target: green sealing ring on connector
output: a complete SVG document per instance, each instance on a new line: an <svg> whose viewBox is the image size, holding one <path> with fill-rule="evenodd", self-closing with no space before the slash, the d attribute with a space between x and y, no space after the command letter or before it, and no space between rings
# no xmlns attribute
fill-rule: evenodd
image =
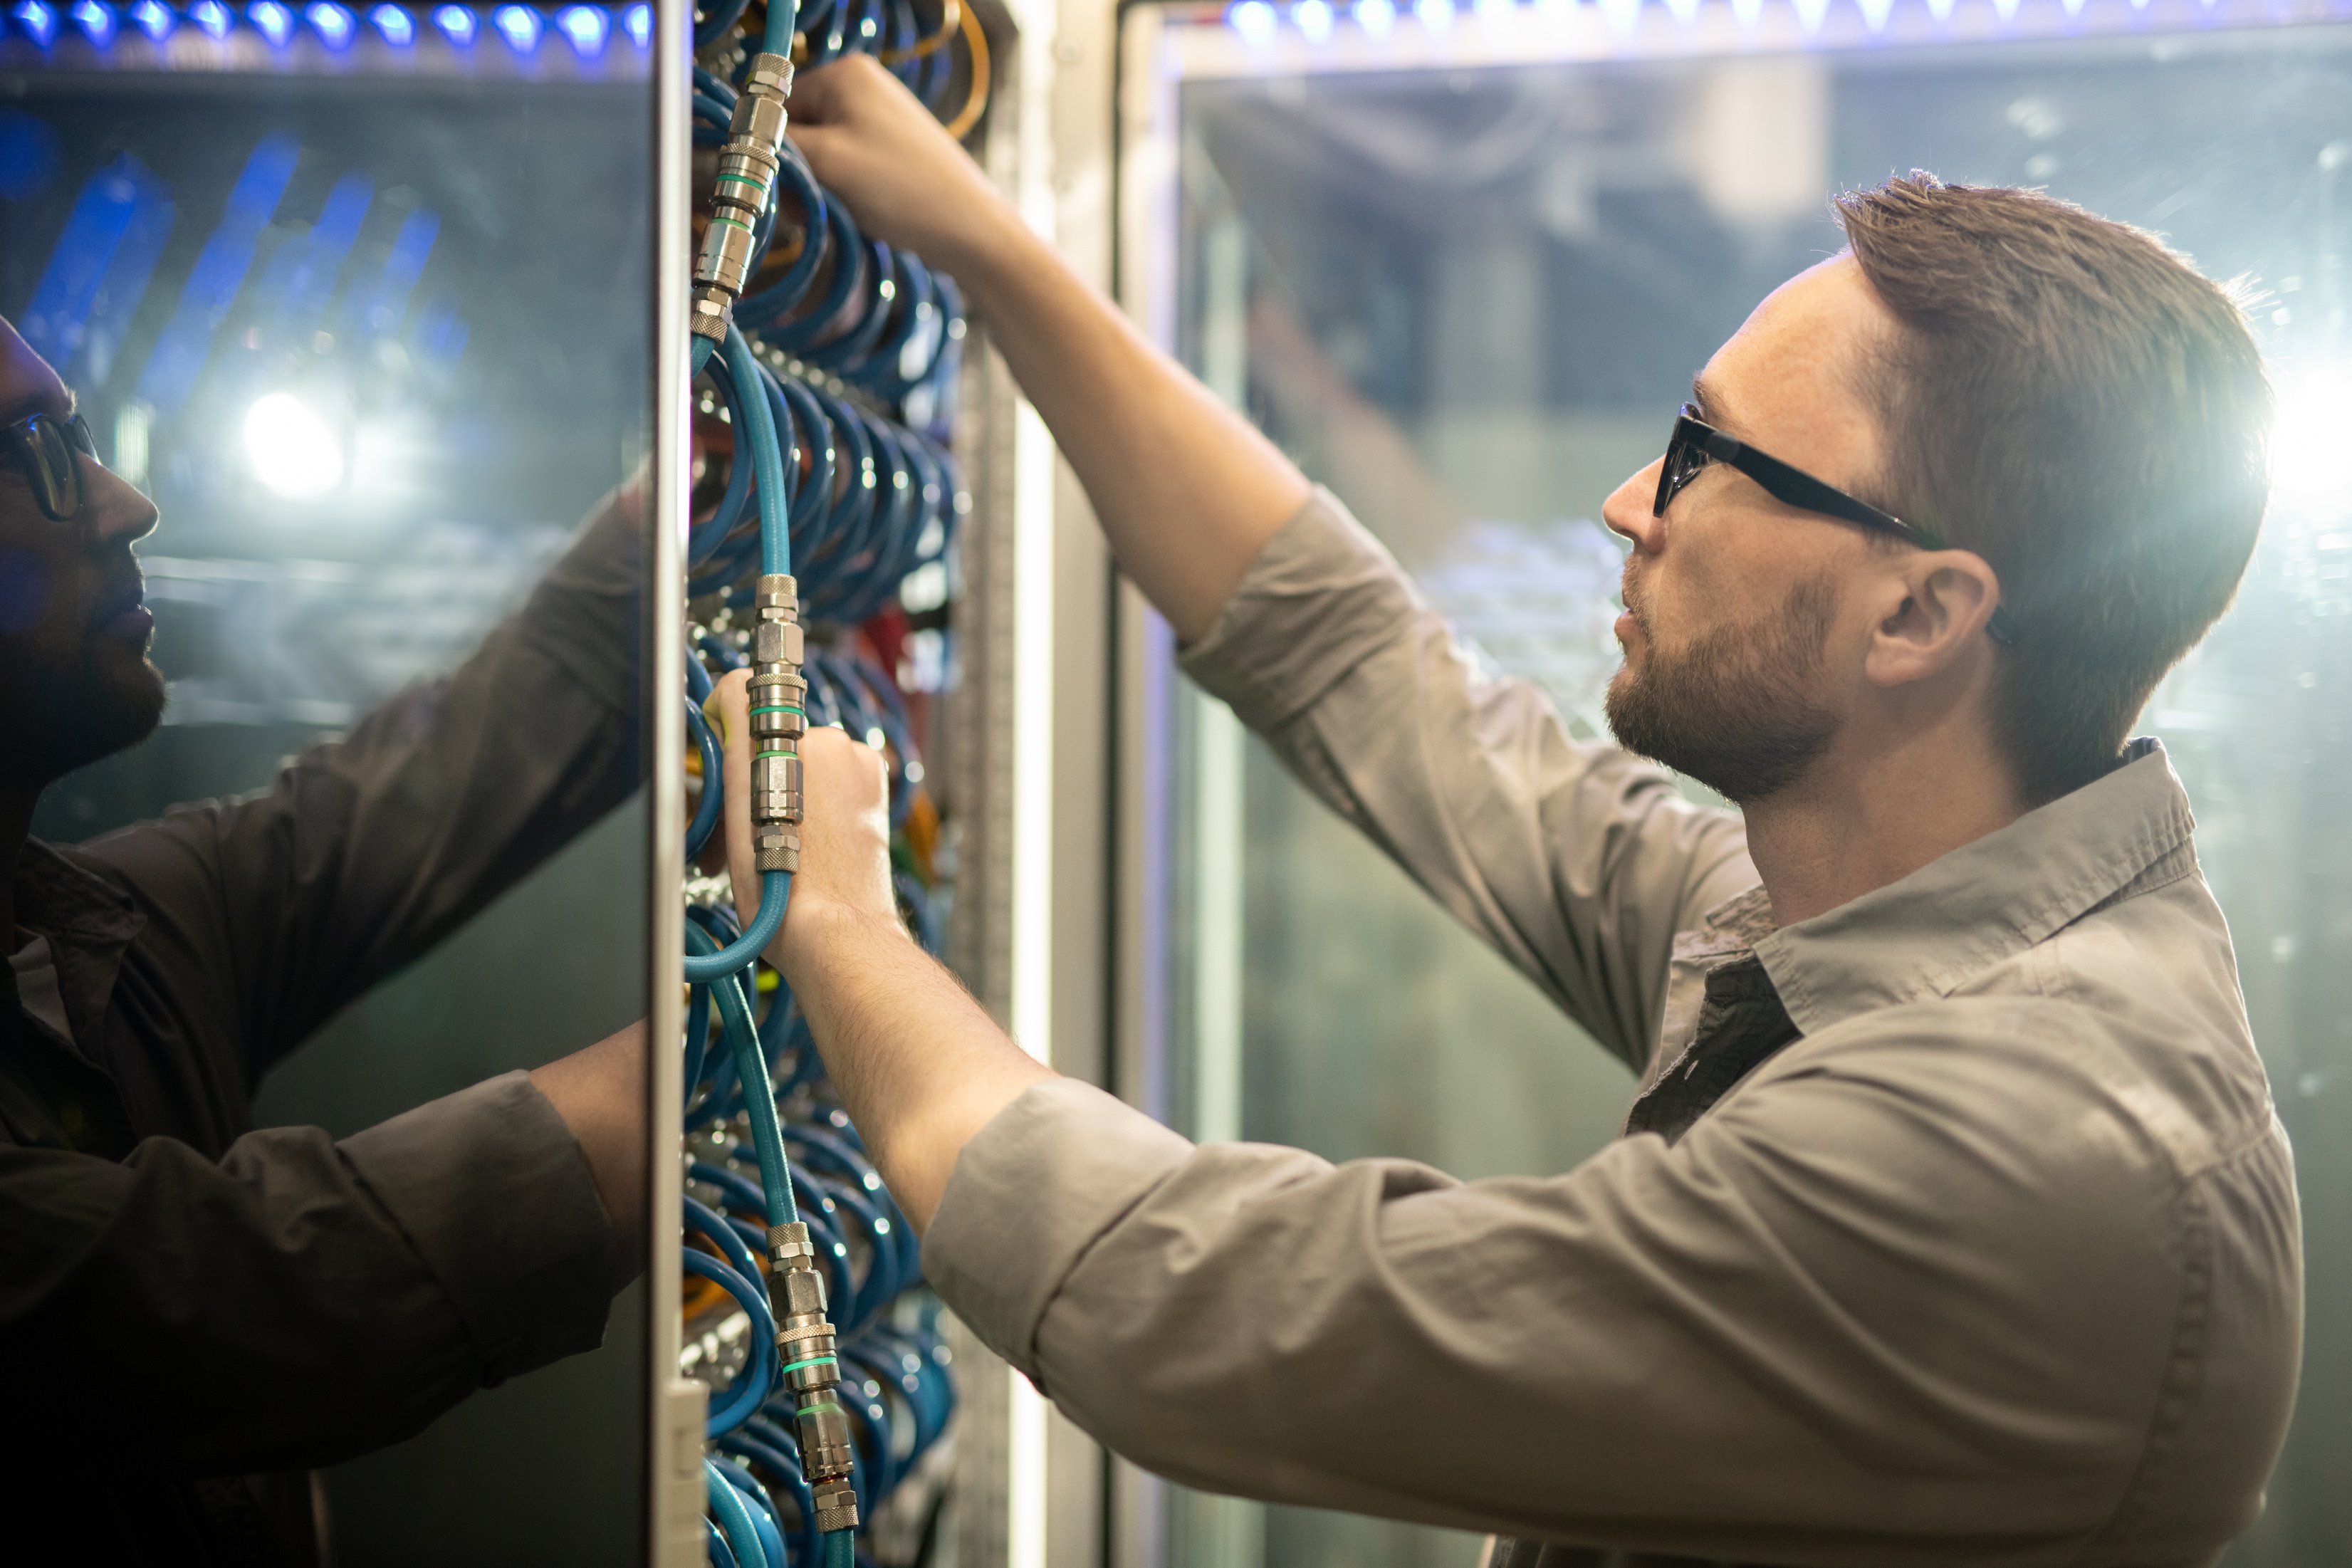
<svg viewBox="0 0 2352 1568"><path fill-rule="evenodd" d="M838 1411L843 1408L836 1403L827 1402L803 1407L798 1407L795 1411L795 1416L816 1415L828 1411Z"/></svg>
<svg viewBox="0 0 2352 1568"><path fill-rule="evenodd" d="M837 1356L825 1356L804 1360L789 1364L780 1369L780 1373L785 1373L821 1364L837 1364Z"/></svg>
<svg viewBox="0 0 2352 1568"><path fill-rule="evenodd" d="M782 712L803 713L803 710L799 707L791 705L767 705L751 708L748 711L753 715L770 712Z"/></svg>
<svg viewBox="0 0 2352 1568"><path fill-rule="evenodd" d="M749 234L753 232L751 226L715 213L711 217L711 222L739 228Z"/></svg>
<svg viewBox="0 0 2352 1568"><path fill-rule="evenodd" d="M761 751L755 753L754 760L773 756L789 757L796 756L796 752L789 749Z"/></svg>

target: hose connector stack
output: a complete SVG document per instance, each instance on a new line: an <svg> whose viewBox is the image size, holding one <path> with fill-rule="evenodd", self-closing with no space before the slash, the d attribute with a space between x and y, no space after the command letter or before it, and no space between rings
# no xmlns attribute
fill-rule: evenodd
<svg viewBox="0 0 2352 1568"><path fill-rule="evenodd" d="M817 1530L826 1532L855 1528L858 1518L853 1485L854 1443L847 1414L837 1398L841 1381L835 1327L829 1321L825 1289L806 1224L795 1223L769 1229L772 1272L769 1283L783 1381L794 1398L795 1427L803 1475L813 1489Z"/></svg>
<svg viewBox="0 0 2352 1568"><path fill-rule="evenodd" d="M729 140L720 154L713 192L711 215L696 263L689 330L716 342L724 342L735 300L743 293L753 258L757 227L771 205L779 166L793 68L786 57L763 52L752 56L733 110Z"/></svg>
<svg viewBox="0 0 2352 1568"><path fill-rule="evenodd" d="M796 581L791 574L769 574L760 577L754 597L749 721L755 751L752 767L751 813L756 868L761 872L797 872L803 805L802 761L796 748L806 729L806 683L801 672L805 652L803 630L797 621Z"/></svg>

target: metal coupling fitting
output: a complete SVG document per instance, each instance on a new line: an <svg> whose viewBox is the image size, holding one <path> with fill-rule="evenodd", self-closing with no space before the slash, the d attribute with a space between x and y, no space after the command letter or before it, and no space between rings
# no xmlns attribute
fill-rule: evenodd
<svg viewBox="0 0 2352 1568"><path fill-rule="evenodd" d="M712 216L697 258L690 329L697 335L723 342L730 324L732 309L748 283L757 225L771 205L780 163L793 68L785 57L763 52L753 56L731 115L729 139L721 152L712 195Z"/></svg>
<svg viewBox="0 0 2352 1568"><path fill-rule="evenodd" d="M753 603L754 614L761 618L795 619L797 615L797 579L790 574L764 574L756 580Z"/></svg>
<svg viewBox="0 0 2352 1568"><path fill-rule="evenodd" d="M756 742L793 742L806 731L805 707L798 699L804 697L805 684L795 680L789 687L779 682L758 694L764 699L751 709L750 730Z"/></svg>
<svg viewBox="0 0 2352 1568"><path fill-rule="evenodd" d="M692 293L689 329L693 334L723 343L731 322L732 296L715 283L698 286Z"/></svg>
<svg viewBox="0 0 2352 1568"><path fill-rule="evenodd" d="M772 169L783 136L786 117L785 102L782 95L747 89L740 93L734 107L726 151L730 154L753 150L767 158Z"/></svg>
<svg viewBox="0 0 2352 1568"><path fill-rule="evenodd" d="M789 824L756 825L753 831L755 870L763 874L772 872L796 873L800 870L800 840L796 829Z"/></svg>
<svg viewBox="0 0 2352 1568"><path fill-rule="evenodd" d="M783 1226L771 1226L767 1234L772 1272L780 1275L793 1268L814 1269L815 1254L808 1227L804 1222L796 1222Z"/></svg>
<svg viewBox="0 0 2352 1568"><path fill-rule="evenodd" d="M812 1488L813 1511L817 1531L826 1533L856 1528L859 1519L854 1487L845 1480L825 1482Z"/></svg>
<svg viewBox="0 0 2352 1568"><path fill-rule="evenodd" d="M753 824L797 824L802 821L803 803L802 760L794 752L780 749L759 752L752 762L751 815Z"/></svg>
<svg viewBox="0 0 2352 1568"><path fill-rule="evenodd" d="M805 631L796 621L764 618L755 622L751 657L755 668L783 665L796 668L804 662Z"/></svg>
<svg viewBox="0 0 2352 1568"><path fill-rule="evenodd" d="M787 56L760 51L751 55L745 66L745 78L740 92L783 100L789 98L793 83L793 66Z"/></svg>
<svg viewBox="0 0 2352 1568"><path fill-rule="evenodd" d="M704 235L695 270L695 283L724 290L728 297L728 309L731 314L732 300L741 294L751 261L755 238L753 226L732 211L724 207L715 209Z"/></svg>
<svg viewBox="0 0 2352 1568"><path fill-rule="evenodd" d="M854 1468L854 1446L847 1413L829 1390L795 1409L795 1426L804 1476L813 1485L821 1480L847 1479Z"/></svg>

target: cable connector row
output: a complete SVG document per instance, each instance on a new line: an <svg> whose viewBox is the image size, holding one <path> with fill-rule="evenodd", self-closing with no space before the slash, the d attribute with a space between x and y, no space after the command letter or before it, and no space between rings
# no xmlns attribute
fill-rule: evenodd
<svg viewBox="0 0 2352 1568"><path fill-rule="evenodd" d="M799 866L799 825L803 818L803 764L796 747L806 730L806 682L801 672L805 652L803 630L798 622L796 581L792 575L772 574L760 576L754 596L751 679L749 684L750 724L755 752L752 766L751 813L756 868L761 872L797 872Z"/></svg>
<svg viewBox="0 0 2352 1568"><path fill-rule="evenodd" d="M691 332L723 343L731 321L732 307L744 290L753 258L757 226L769 209L778 173L793 68L787 57L764 52L752 55L732 113L729 140L720 154L713 192L711 216L696 264L690 322Z"/></svg>
<svg viewBox="0 0 2352 1568"><path fill-rule="evenodd" d="M821 1533L855 1529L859 1519L852 1477L855 1449L849 1419L838 1397L841 1380L835 1328L829 1320L825 1289L805 1223L772 1226L768 1234L772 1271L769 1283L782 1380L793 1396L796 1434L803 1477L812 1489L815 1527Z"/></svg>

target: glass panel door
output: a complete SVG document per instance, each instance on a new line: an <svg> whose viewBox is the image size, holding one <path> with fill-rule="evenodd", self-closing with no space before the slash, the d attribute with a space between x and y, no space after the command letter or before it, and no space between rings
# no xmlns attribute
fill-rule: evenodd
<svg viewBox="0 0 2352 1568"><path fill-rule="evenodd" d="M338 740L388 700L467 660L646 460L651 441L653 118L646 5L496 9L26 2L0 25L0 311L78 394L101 459L156 500L163 521L140 549L168 704L147 742L72 773L42 797L35 836L73 844L149 820L176 805L268 787L289 753ZM350 1134L437 1096L576 1050L646 1015L648 884L629 599L641 530L634 498L622 508L617 642L589 649L614 711L607 775L573 781L600 808L552 805L542 823L444 822L445 834L508 833L507 864L417 960L352 1002L262 1082L253 1120ZM643 1562L646 1359L641 1280L615 1303L602 1349L477 1394L410 1440L323 1473L342 1565Z"/></svg>

